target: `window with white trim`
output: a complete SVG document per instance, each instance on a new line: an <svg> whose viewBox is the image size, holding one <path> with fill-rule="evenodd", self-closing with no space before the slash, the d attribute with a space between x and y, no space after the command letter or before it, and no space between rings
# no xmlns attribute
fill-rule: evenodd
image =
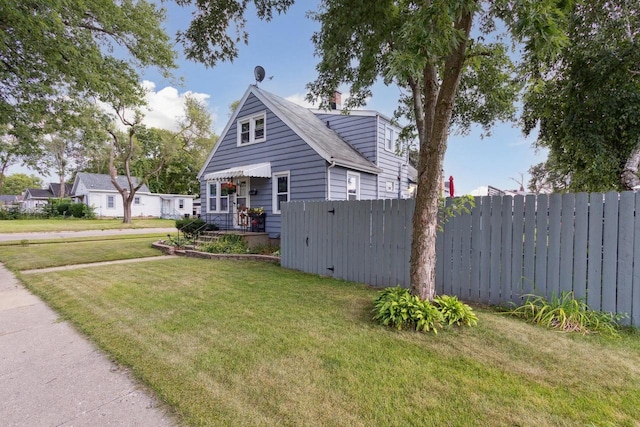
<svg viewBox="0 0 640 427"><path fill-rule="evenodd" d="M238 119L237 124L237 145L239 146L252 144L266 141L266 112L264 112L253 116Z"/></svg>
<svg viewBox="0 0 640 427"><path fill-rule="evenodd" d="M347 200L360 200L360 174L353 172L347 172Z"/></svg>
<svg viewBox="0 0 640 427"><path fill-rule="evenodd" d="M136 205L140 205L141 201L140 196L135 196L134 199L133 204Z"/></svg>
<svg viewBox="0 0 640 427"><path fill-rule="evenodd" d="M272 208L274 214L281 214L281 203L290 201L290 175L289 171L272 174L272 189L273 193Z"/></svg>
<svg viewBox="0 0 640 427"><path fill-rule="evenodd" d="M395 134L394 129L389 126L385 126L385 150L390 151L394 151L395 149Z"/></svg>
<svg viewBox="0 0 640 427"><path fill-rule="evenodd" d="M389 192L395 192L395 182L390 180L387 180L386 183L386 191Z"/></svg>
<svg viewBox="0 0 640 427"><path fill-rule="evenodd" d="M207 183L207 211L215 213L216 212L229 212L229 194L222 194L221 187L221 182L213 181Z"/></svg>
<svg viewBox="0 0 640 427"><path fill-rule="evenodd" d="M107 208L110 209L114 209L115 207L115 196L111 195L107 195Z"/></svg>
<svg viewBox="0 0 640 427"><path fill-rule="evenodd" d="M184 209L184 199L178 199L178 208L180 209Z"/></svg>

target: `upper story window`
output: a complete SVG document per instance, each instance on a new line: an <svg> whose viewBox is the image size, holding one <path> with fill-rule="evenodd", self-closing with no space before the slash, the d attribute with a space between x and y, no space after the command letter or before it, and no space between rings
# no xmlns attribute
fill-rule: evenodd
<svg viewBox="0 0 640 427"><path fill-rule="evenodd" d="M290 201L290 175L288 171L273 174L272 183L273 181L273 201L272 199L273 207L273 214L281 214L281 203Z"/></svg>
<svg viewBox="0 0 640 427"><path fill-rule="evenodd" d="M262 142L266 141L266 112L265 112L252 116L238 119L237 124L238 134L237 145L239 146Z"/></svg>
<svg viewBox="0 0 640 427"><path fill-rule="evenodd" d="M390 151L395 151L395 147L396 137L394 129L389 126L385 126L385 138L384 142L385 146L385 150Z"/></svg>
<svg viewBox="0 0 640 427"><path fill-rule="evenodd" d="M353 172L347 172L347 200L360 200L360 174Z"/></svg>

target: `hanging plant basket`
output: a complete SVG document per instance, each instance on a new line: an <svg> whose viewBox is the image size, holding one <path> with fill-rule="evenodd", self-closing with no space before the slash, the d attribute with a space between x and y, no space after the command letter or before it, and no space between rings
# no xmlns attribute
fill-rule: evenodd
<svg viewBox="0 0 640 427"><path fill-rule="evenodd" d="M225 196L228 195L236 193L236 185L231 182L225 182L221 183L221 195Z"/></svg>

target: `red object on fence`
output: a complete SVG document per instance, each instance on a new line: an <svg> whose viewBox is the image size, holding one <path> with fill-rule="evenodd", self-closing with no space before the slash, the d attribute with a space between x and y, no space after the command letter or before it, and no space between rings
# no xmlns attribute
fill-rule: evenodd
<svg viewBox="0 0 640 427"><path fill-rule="evenodd" d="M449 179L449 195L450 197L454 197L454 180L453 176L450 176Z"/></svg>

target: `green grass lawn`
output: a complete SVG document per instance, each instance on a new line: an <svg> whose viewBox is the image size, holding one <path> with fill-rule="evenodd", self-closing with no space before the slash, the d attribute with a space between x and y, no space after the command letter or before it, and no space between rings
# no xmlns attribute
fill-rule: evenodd
<svg viewBox="0 0 640 427"><path fill-rule="evenodd" d="M157 256L162 255L160 251L151 247L151 243L167 235L151 235L120 236L116 239L96 240L97 239L74 241L48 241L36 244L30 243L24 246L17 243L0 245L0 258L7 268L16 271L96 262Z"/></svg>
<svg viewBox="0 0 640 427"><path fill-rule="evenodd" d="M163 219L134 219L132 224L123 224L121 219L95 219L91 220L83 219L63 219L8 220L0 220L0 233L48 232L63 231L97 230L116 229L139 228L170 228L175 227L175 220Z"/></svg>
<svg viewBox="0 0 640 427"><path fill-rule="evenodd" d="M640 333L625 331L620 339L552 332L490 311L479 310L479 327L441 331L438 335L400 332L374 324L370 319L374 290L361 285L286 270L269 263L174 258L159 262L107 266L24 276L22 281L118 361L132 368L134 375L154 389L175 411L186 425L336 426L430 425L463 426L475 425L562 426L637 426L640 419Z"/></svg>

